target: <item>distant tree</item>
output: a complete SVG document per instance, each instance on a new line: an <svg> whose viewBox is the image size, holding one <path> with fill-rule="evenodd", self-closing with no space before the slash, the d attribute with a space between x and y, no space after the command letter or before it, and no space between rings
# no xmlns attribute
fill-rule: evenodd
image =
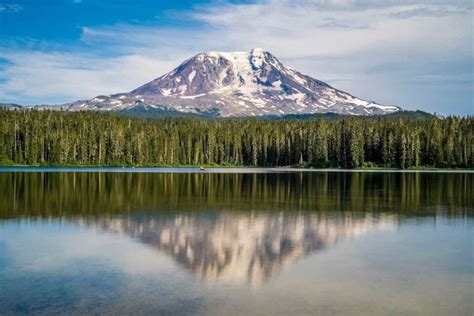
<svg viewBox="0 0 474 316"><path fill-rule="evenodd" d="M35 165L141 165L146 166L169 165L197 165L208 164L262 166L301 166L358 168L364 166L379 166L405 168L424 166L473 168L474 161L474 121L473 117L417 118L396 117L392 119L377 117L342 117L327 119L321 116L304 119L263 120L255 119L228 119L170 118L150 119L119 116L112 113L43 111L32 110L14 111L0 109L0 157L3 164L11 163Z"/></svg>

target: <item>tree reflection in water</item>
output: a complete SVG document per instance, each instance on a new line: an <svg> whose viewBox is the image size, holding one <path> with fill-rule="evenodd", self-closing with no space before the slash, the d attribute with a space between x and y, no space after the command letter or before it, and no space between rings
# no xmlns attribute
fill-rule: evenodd
<svg viewBox="0 0 474 316"><path fill-rule="evenodd" d="M226 280L251 283L257 285L269 279L285 266L304 256L316 253L341 241L379 229L393 229L408 219L437 216L463 218L472 217L474 173L429 173L301 172L239 174L235 173L114 173L92 172L0 172L0 219L38 218L43 219L59 218L99 230L126 234L169 255L195 274L207 280Z"/></svg>

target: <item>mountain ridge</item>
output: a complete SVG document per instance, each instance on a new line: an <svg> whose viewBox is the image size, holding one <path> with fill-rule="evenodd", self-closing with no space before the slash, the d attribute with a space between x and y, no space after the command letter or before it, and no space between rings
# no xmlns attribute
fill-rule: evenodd
<svg viewBox="0 0 474 316"><path fill-rule="evenodd" d="M380 115L402 111L400 107L380 104L358 98L346 92L337 89L324 82L301 73L285 65L269 52L255 47L249 52L224 52L212 51L198 54L182 62L177 68L129 92L97 96L89 100L83 100L56 106L37 106L37 108L63 109L68 111L91 110L122 111L138 107L187 113L216 113L222 117L247 116L273 116L330 113L358 115Z"/></svg>

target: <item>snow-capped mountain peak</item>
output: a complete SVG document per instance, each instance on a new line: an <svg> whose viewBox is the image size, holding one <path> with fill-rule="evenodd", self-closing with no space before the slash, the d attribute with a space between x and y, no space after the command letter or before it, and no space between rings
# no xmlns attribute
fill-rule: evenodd
<svg viewBox="0 0 474 316"><path fill-rule="evenodd" d="M381 105L360 99L334 88L323 82L302 74L291 68L284 65L272 54L260 48L255 48L248 52L224 52L212 51L198 54L187 60L170 72L128 93L97 97L89 101L77 102L67 105L71 109L124 109L143 104L153 107L164 107L183 112L194 112L213 111L222 116L243 116L317 113L332 112L345 114L366 115L391 113L401 110L397 107Z"/></svg>

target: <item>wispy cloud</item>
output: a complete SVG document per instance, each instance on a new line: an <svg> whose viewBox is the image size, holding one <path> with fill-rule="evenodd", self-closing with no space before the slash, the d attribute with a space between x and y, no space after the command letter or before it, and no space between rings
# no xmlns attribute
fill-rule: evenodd
<svg viewBox="0 0 474 316"><path fill-rule="evenodd" d="M163 60L155 60L148 57L137 55L128 55L106 58L85 53L46 53L30 51L20 53L16 52L3 54L3 58L9 61L0 77L3 81L0 85L0 98L13 99L19 96L27 100L32 100L27 103L59 102L66 102L102 94L110 94L115 92L132 90L139 84L154 78L156 73L162 73L173 67L175 63L167 63Z"/></svg>
<svg viewBox="0 0 474 316"><path fill-rule="evenodd" d="M15 4L0 4L0 13L18 12L23 10L23 8L21 5Z"/></svg>
<svg viewBox="0 0 474 316"><path fill-rule="evenodd" d="M75 47L35 50L14 50L7 48L0 50L0 56L9 62L1 72L0 98L44 102L92 97L98 94L127 91L166 72L183 60L200 51L215 50L248 50L253 47L261 47L270 51L298 70L334 84L357 95L384 103L438 111L448 99L454 98L442 96L440 86L459 85L452 91L463 91L456 102L465 104L461 111L466 112L473 91L466 86L472 83L473 52L472 9L470 2L433 1L304 0L300 1L264 1L242 4L220 2L179 13L179 18L192 22L192 27L155 25L123 24L98 27L82 26L81 40ZM431 86L422 92L431 94L425 105L414 88L407 88L406 82L416 82L418 77L423 84L431 80ZM427 63L434 67L439 64L448 65L438 72L428 72ZM453 70L452 65L464 65ZM447 78L448 82L442 82L442 78ZM391 68L385 65L397 65Z"/></svg>

